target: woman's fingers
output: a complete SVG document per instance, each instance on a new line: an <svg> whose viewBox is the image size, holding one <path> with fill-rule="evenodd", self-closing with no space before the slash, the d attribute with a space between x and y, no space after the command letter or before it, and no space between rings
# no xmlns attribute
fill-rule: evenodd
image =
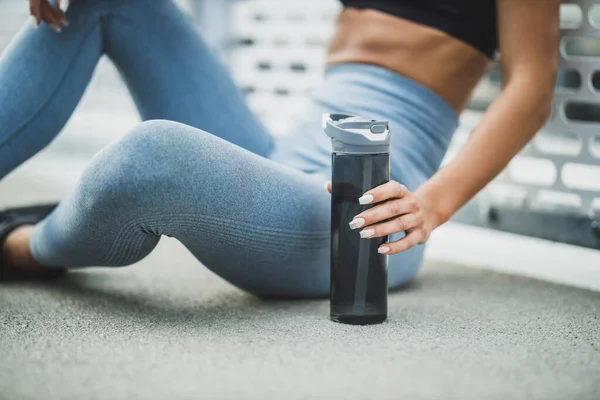
<svg viewBox="0 0 600 400"><path fill-rule="evenodd" d="M38 26L41 22L45 22L57 31L60 31L61 27L67 23L66 16L60 10L55 8L46 0L30 0L30 12Z"/></svg>
<svg viewBox="0 0 600 400"><path fill-rule="evenodd" d="M418 244L424 243L427 239L427 231L423 228L419 228L407 232L407 235L401 239L397 241L382 244L378 249L378 253L390 255L399 253L407 250L413 247Z"/></svg>
<svg viewBox="0 0 600 400"><path fill-rule="evenodd" d="M420 214L420 206L413 196L405 196L404 198L389 200L383 203L377 205L357 215L350 223L350 228L355 229L374 224L405 214L413 213Z"/></svg>
<svg viewBox="0 0 600 400"><path fill-rule="evenodd" d="M31 16L35 19L35 23L37 27L41 21L41 4L42 0L30 0L30 12Z"/></svg>
<svg viewBox="0 0 600 400"><path fill-rule="evenodd" d="M61 30L61 26L67 22L66 17L60 10L55 8L49 3L46 1L42 1L41 6L42 20L46 22L56 30L59 31Z"/></svg>
<svg viewBox="0 0 600 400"><path fill-rule="evenodd" d="M395 198L401 198L405 196L411 192L403 185L395 181L390 181L386 183L368 191L361 197L359 199L359 203L363 205L377 203L390 199Z"/></svg>
<svg viewBox="0 0 600 400"><path fill-rule="evenodd" d="M423 218L418 214L406 214L388 221L368 226L361 230L360 233L361 238L375 238L409 230L419 226L423 223Z"/></svg>
<svg viewBox="0 0 600 400"><path fill-rule="evenodd" d="M395 181L390 181L386 183L368 191L359 198L359 203L363 205L381 202L391 198L400 198L405 196L411 192L403 185ZM331 181L326 181L324 184L324 189L331 193L332 191L332 185Z"/></svg>
<svg viewBox="0 0 600 400"><path fill-rule="evenodd" d="M361 205L373 204L373 206L354 217L349 224L351 229L361 229L359 233L361 238L366 239L388 236L401 232L405 232L405 236L397 241L385 243L378 247L378 252L387 255L396 254L407 250L418 244L423 243L428 239L430 230L426 229L425 219L426 211L422 207L418 198L403 185L395 181L390 181L366 192L358 199ZM331 193L333 188L331 182L327 180L324 184L324 189Z"/></svg>

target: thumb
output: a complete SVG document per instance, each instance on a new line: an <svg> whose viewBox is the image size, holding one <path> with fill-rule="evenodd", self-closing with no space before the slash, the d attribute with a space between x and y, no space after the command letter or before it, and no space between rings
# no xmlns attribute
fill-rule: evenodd
<svg viewBox="0 0 600 400"><path fill-rule="evenodd" d="M325 181L324 185L324 189L330 193L332 192L331 181Z"/></svg>

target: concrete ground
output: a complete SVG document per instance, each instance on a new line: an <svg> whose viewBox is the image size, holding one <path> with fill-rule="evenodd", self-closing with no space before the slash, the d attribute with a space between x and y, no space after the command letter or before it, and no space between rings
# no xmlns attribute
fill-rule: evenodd
<svg viewBox="0 0 600 400"><path fill-rule="evenodd" d="M600 399L600 294L538 281L453 265L428 263L412 285L389 296L389 321L379 326L359 327L336 324L328 320L328 301L264 301L232 287L202 267L175 240L164 241L153 255L133 267L118 269L93 269L75 272L57 282L45 284L13 284L0 287L0 398L4 400L39 399L440 399Z"/></svg>

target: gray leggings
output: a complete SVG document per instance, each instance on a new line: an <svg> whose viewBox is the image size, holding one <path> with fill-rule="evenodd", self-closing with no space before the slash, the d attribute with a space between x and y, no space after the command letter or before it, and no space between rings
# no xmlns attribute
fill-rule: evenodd
<svg viewBox="0 0 600 400"><path fill-rule="evenodd" d="M332 66L292 133L275 141L246 106L226 71L217 63L198 36L171 1L137 0L80 0L72 4L68 14L70 26L58 35L43 25L39 29L25 28L0 60L0 127L0 177L33 155L59 132L83 93L100 54L106 53L122 72L143 118L147 120L120 140L100 151L91 161L73 193L35 229L31 244L32 255L45 266L126 266L148 256L163 234L178 239L209 269L240 288L262 295L303 297L326 296L329 291L329 195L322 187L330 172L330 145L320 126L321 112L344 112L389 120L393 131L391 158L392 177L414 190L437 170L457 123L457 115L440 97L414 82L376 66L352 64ZM413 277L422 262L423 246L419 246L389 259L389 286L398 287ZM26 79L40 80L40 91L21 90ZM25 105L15 112L14 104Z"/></svg>

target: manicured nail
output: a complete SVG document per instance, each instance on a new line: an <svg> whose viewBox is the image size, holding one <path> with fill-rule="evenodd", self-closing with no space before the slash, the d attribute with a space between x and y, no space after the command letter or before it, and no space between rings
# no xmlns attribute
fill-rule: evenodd
<svg viewBox="0 0 600 400"><path fill-rule="evenodd" d="M59 7L64 13L69 7L69 3L71 3L67 0L62 0L60 3L60 7Z"/></svg>
<svg viewBox="0 0 600 400"><path fill-rule="evenodd" d="M374 199L372 195L368 194L367 195L363 195L363 196L359 198L359 202L361 205L370 204L373 200Z"/></svg>
<svg viewBox="0 0 600 400"><path fill-rule="evenodd" d="M354 218L349 224L350 228L352 229L356 229L361 227L365 224L365 220L362 218Z"/></svg>
<svg viewBox="0 0 600 400"><path fill-rule="evenodd" d="M375 230L372 228L367 228L369 229L365 229L360 232L360 237L363 238L368 238L372 237L375 233Z"/></svg>
<svg viewBox="0 0 600 400"><path fill-rule="evenodd" d="M390 250L390 248L386 246L382 246L378 248L378 253L383 254L385 254L389 252Z"/></svg>

